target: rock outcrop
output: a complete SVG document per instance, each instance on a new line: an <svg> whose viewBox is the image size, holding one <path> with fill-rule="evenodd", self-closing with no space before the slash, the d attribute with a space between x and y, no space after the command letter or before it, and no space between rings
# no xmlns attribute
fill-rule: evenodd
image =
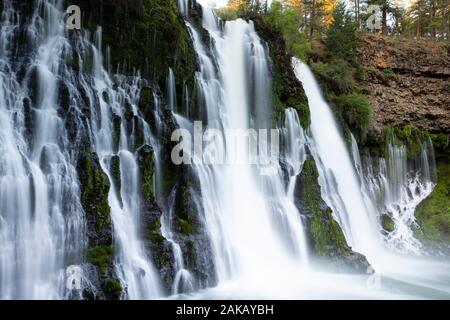
<svg viewBox="0 0 450 320"><path fill-rule="evenodd" d="M427 130L432 133L439 133L450 134L450 47L448 43L429 40L408 39L393 37L385 37L369 34L361 38L362 45L359 51L361 61L365 70L364 79L359 83L370 98L373 110L372 130L379 135L385 126L399 126L410 124L418 128Z"/></svg>

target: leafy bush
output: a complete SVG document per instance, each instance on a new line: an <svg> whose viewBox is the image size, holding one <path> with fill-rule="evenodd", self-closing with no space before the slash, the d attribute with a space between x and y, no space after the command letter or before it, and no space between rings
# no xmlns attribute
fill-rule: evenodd
<svg viewBox="0 0 450 320"><path fill-rule="evenodd" d="M313 71L318 78L320 82L324 87L323 89L328 93L333 93L336 95L346 94L352 92L355 85L353 78L352 69L349 67L347 62L343 60L335 60L328 64L322 63L313 63L312 66Z"/></svg>
<svg viewBox="0 0 450 320"><path fill-rule="evenodd" d="M372 109L369 101L367 97L363 95L354 93L352 94L344 95L340 96L336 99L336 103L341 114L344 120L349 126L352 131L360 134L361 136L366 134L372 120Z"/></svg>
<svg viewBox="0 0 450 320"><path fill-rule="evenodd" d="M281 32L286 43L287 49L290 53L305 61L307 52L312 48L308 40L306 33L301 31L303 25L301 13L293 8L283 8L280 2L274 2L265 16L265 21Z"/></svg>

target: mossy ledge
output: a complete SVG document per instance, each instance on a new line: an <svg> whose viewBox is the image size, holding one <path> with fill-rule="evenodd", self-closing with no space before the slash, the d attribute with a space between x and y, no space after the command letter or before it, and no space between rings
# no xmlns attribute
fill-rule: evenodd
<svg viewBox="0 0 450 320"><path fill-rule="evenodd" d="M321 194L320 187L318 183L318 173L315 161L310 157L304 164L303 170L298 178L295 192L296 196L296 204L299 208L306 222L307 238L310 249L315 256L320 259L327 258L331 258L337 266L362 272L366 271L369 264L363 255L353 252L347 243L341 228L334 218L331 210L322 199Z"/></svg>

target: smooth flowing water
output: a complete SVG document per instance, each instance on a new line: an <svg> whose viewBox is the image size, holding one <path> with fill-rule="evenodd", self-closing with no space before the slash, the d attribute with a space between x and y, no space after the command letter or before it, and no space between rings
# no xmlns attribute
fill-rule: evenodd
<svg viewBox="0 0 450 320"><path fill-rule="evenodd" d="M73 290L68 281L76 273L85 286L92 285L84 271L83 260L87 246L85 213L80 202L80 187L76 169L80 146L88 138L88 145L100 157L100 164L111 184L108 200L110 206L117 252L115 260L116 273L125 289L124 298L141 299L160 296L158 279L138 235L140 211L139 171L134 153L140 145L136 140L138 128L146 125L138 113L137 104L139 97L139 77L128 78L118 76L112 80L104 68L101 41L101 28L93 36L95 43L89 40L93 37L86 31L69 38L64 18L63 1L37 0L31 20L25 26L20 13L15 11L12 1L5 1L2 19L0 57L0 237L0 299L67 299ZM115 156L119 156L121 185L115 185L110 160ZM118 146L114 145L114 120L120 118ZM19 52L27 59L17 59L17 44L23 40L27 52ZM125 112L132 113L136 120L136 128L125 121ZM81 108L89 108L90 122L83 122ZM143 144L152 144L148 131L143 130ZM72 69L70 63L77 56L79 73ZM63 88L67 97L65 102L60 99ZM21 39L21 28L25 28L26 37Z"/></svg>
<svg viewBox="0 0 450 320"><path fill-rule="evenodd" d="M60 21L60 5L38 0L31 22L27 29L28 38L29 58L28 62L20 63L15 59L16 47L20 31L18 19L10 1L5 1L1 20L0 53L0 246L0 299L55 299L64 297L66 288L65 265L80 263L85 240L83 213L78 196L79 190L75 168L73 164L74 156L63 121L58 117L58 104L56 98L58 75L65 72L64 66L60 63L62 55L66 53L69 45L64 37L65 26ZM26 71L25 82L20 74L23 67ZM33 118L33 128L30 127L29 119ZM38 86L28 85L34 81L38 82Z"/></svg>
<svg viewBox="0 0 450 320"><path fill-rule="evenodd" d="M331 208L336 219L340 224L348 242L356 252L363 253L380 276L397 282L393 287L404 293L403 290L411 290L408 294L439 296L448 297L450 290L449 272L450 265L445 262L405 255L409 253L419 253L420 243L413 237L414 215L415 207L432 191L435 181L433 150L429 141L425 141L423 150L414 168L407 167L405 147L389 144L389 158L379 160L379 172L373 175L374 167L370 163L366 166L367 174L362 173L363 169L355 141L352 142L353 159L345 144L338 125L327 103L323 97L319 86L308 66L294 57L293 67L306 92L311 112L310 147L319 169L319 182L322 188L322 196ZM391 214L396 227L393 232L384 237L381 232L380 221L381 214Z"/></svg>
<svg viewBox="0 0 450 320"><path fill-rule="evenodd" d="M243 132L252 128L271 129L271 104L269 63L266 50L261 41L255 32L252 24L239 20L227 23L222 31L219 27L219 23L210 10L204 10L204 25L210 33L214 46L212 51L208 54L195 29L188 23L199 58L200 68L197 78L208 121L206 129L214 129L218 131L219 139L213 139L204 152L201 159L194 159L194 168L198 175L201 187L201 199L204 210L204 223L211 239L214 254L217 277L220 283L239 280L256 284L264 279L276 277L283 265L294 265L300 270L308 264L305 236L300 216L293 200L293 182L300 171L304 160L299 152L303 142L301 136L295 136L296 132L288 132L290 174L290 187L286 189L277 156L275 163L263 164L248 161L256 155L249 153L246 139L239 140L229 136L225 132ZM192 131L193 123L177 114L177 119L181 128ZM225 155L225 161L219 164L215 163L218 154ZM287 121L290 126L295 119L296 114L291 114ZM251 110L261 104L261 109L255 109L253 118ZM271 136L274 142L277 137Z"/></svg>
<svg viewBox="0 0 450 320"><path fill-rule="evenodd" d="M163 200L163 167L160 141L164 127L160 97L155 91L152 109L155 121L150 127L138 107L144 80L138 76L112 75L103 54L101 27L93 35L84 30L69 35L64 22L63 0L36 0L31 19L25 22L12 1L3 1L0 37L0 299L54 299L75 298L70 279L81 278L82 288L93 286L85 257L89 244L88 217L81 203L80 173L76 170L82 153L95 154L110 186L108 197L115 251L114 273L124 289L122 299L151 299L163 296L159 275L152 263L141 231L144 218L139 152L143 147L151 146L155 156L154 195L162 209L161 232L172 250L174 275L170 294L190 293L184 297L231 298L350 298L449 297L450 272L448 264L411 256L425 255L426 251L413 233L415 207L432 191L436 181L431 141L424 141L421 155L412 163L408 162L405 147L390 143L386 160L361 157L354 139L350 150L342 138L340 129L309 68L296 59L293 66L306 91L311 110L311 127L305 132L294 109L286 108L284 122L276 124L273 118L270 61L266 46L257 35L252 22L240 20L223 23L208 9L203 10L203 27L209 32L209 46L197 30L187 21L200 67L196 75L198 110L189 110L189 92L183 87L183 101L177 101L176 75L170 69L165 94L169 110L180 128L192 133L198 124L194 116L201 111L205 133L201 153L196 145L186 144L193 159L191 166L199 181L200 193L198 198L200 217L212 249L217 287L193 293L197 284L183 257L184 252L171 222L175 217L174 194ZM322 194L353 249L365 255L383 280L382 289L374 290L367 286L368 276L325 272L311 261L302 216L294 201L295 186L306 159L307 146L317 163ZM394 231L385 233L381 224L383 214L394 221ZM187 17L189 1L179 0L180 11ZM250 148L254 137L258 148Z"/></svg>

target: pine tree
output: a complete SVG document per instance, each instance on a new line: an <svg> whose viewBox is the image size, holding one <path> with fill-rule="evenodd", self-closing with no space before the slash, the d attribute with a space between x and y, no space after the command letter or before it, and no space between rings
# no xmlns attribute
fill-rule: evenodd
<svg viewBox="0 0 450 320"><path fill-rule="evenodd" d="M331 57L338 59L342 59L352 63L356 62L356 51L359 45L357 35L357 29L354 20L347 11L346 8L345 3L339 2L336 6L332 16L333 17L333 21L326 33L326 41L325 43L327 51Z"/></svg>

